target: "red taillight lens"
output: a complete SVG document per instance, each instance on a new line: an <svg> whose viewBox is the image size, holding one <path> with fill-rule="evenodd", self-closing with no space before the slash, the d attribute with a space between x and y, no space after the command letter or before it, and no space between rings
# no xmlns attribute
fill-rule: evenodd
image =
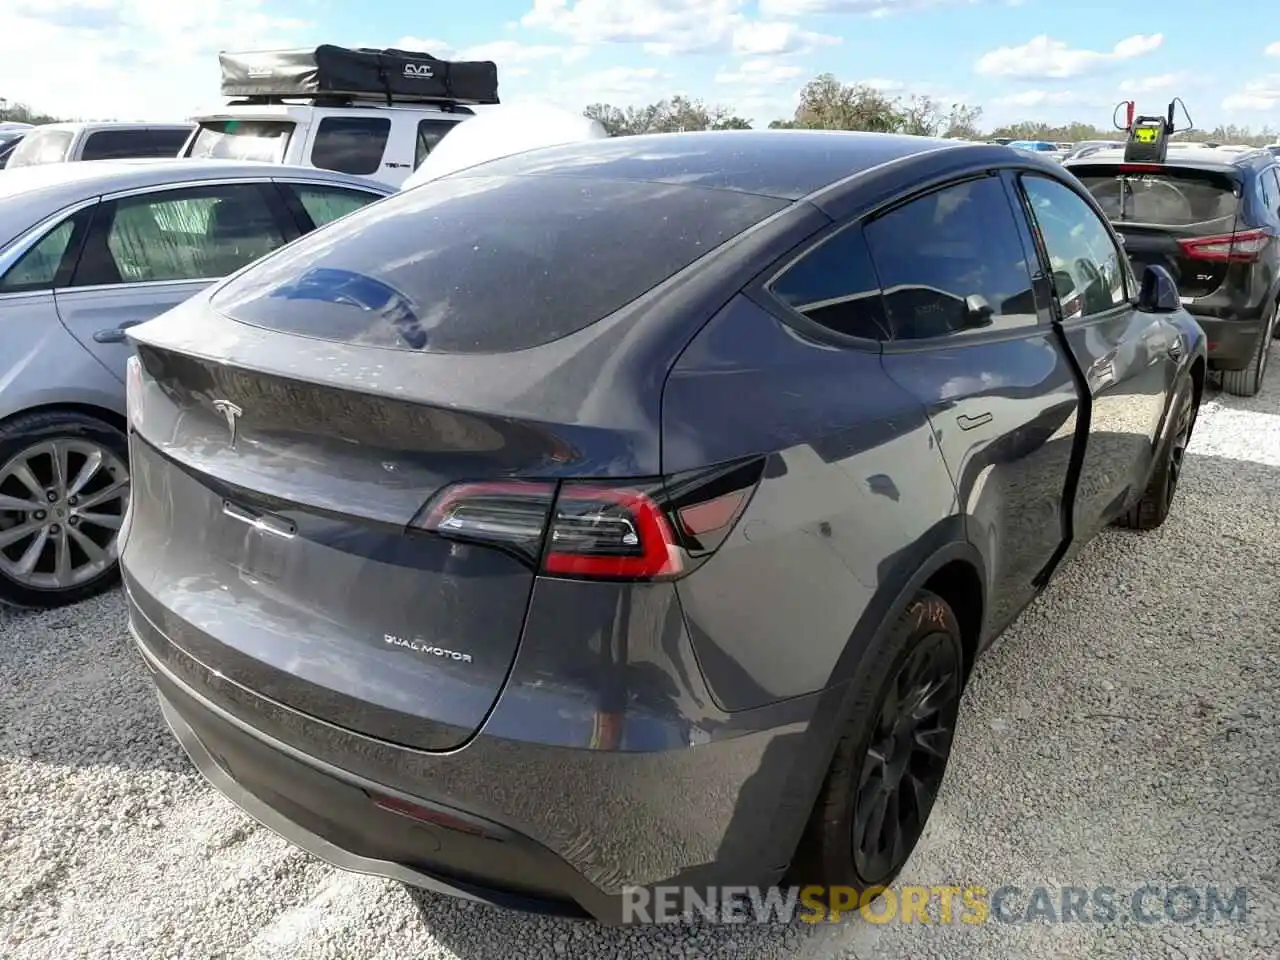
<svg viewBox="0 0 1280 960"><path fill-rule="evenodd" d="M143 406L142 398L143 382L140 358L135 355L128 358L126 365L126 406L128 423L130 427L135 429L141 425Z"/></svg>
<svg viewBox="0 0 1280 960"><path fill-rule="evenodd" d="M597 579L650 580L678 576L684 569L684 557L670 522L657 502L642 490L620 487L565 483L557 499L542 564L543 571L550 574Z"/></svg>
<svg viewBox="0 0 1280 960"><path fill-rule="evenodd" d="M1271 233L1262 229L1252 229L1228 234L1196 238L1180 239L1178 243L1184 256L1197 260L1252 262L1256 260L1273 238Z"/></svg>
<svg viewBox="0 0 1280 960"><path fill-rule="evenodd" d="M763 473L764 459L759 457L745 464L737 463L662 480L614 482L600 481L522 481L465 482L451 485L435 497L411 525L452 540L482 544L515 554L545 575L587 579L624 580L673 579L686 573L721 546L739 519Z"/></svg>

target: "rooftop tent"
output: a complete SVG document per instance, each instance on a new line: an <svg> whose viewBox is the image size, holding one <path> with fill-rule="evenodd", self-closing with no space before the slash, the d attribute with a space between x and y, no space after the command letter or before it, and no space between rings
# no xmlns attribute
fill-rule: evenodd
<svg viewBox="0 0 1280 960"><path fill-rule="evenodd" d="M478 108L474 117L461 122L443 139L404 183L402 189L408 189L471 166L530 150L608 137L608 133L600 122L570 111L547 105L520 104Z"/></svg>

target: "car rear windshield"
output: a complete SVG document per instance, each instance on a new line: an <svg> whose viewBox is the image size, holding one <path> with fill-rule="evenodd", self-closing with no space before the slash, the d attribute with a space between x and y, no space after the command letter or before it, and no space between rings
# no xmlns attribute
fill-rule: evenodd
<svg viewBox="0 0 1280 960"><path fill-rule="evenodd" d="M493 353L519 350L550 342L585 328L621 308L727 240L785 206L787 201L734 192L659 183L575 178L453 176L430 182L365 208L316 231L238 275L213 296L213 307L250 325L340 342L442 353Z"/></svg>
<svg viewBox="0 0 1280 960"><path fill-rule="evenodd" d="M258 161L281 163L295 126L292 121L256 120L218 120L214 121L202 121L187 153L189 157Z"/></svg>
<svg viewBox="0 0 1280 960"><path fill-rule="evenodd" d="M74 139L74 132L67 130L47 130L31 132L27 135L10 156L7 167L11 168L61 162L65 160Z"/></svg>
<svg viewBox="0 0 1280 960"><path fill-rule="evenodd" d="M1071 170L1094 196L1112 222L1177 227L1185 227L1203 224L1208 229L1219 229L1224 221L1235 217L1239 203L1239 183L1233 176L1216 171L1166 167L1156 171L1129 172L1117 165L1072 166Z"/></svg>

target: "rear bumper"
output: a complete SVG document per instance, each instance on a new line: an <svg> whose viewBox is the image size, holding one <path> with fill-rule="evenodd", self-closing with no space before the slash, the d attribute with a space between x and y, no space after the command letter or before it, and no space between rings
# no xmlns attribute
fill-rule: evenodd
<svg viewBox="0 0 1280 960"><path fill-rule="evenodd" d="M1205 332L1208 345L1208 360L1211 368L1231 370L1244 368L1252 360L1258 337L1262 336L1264 319L1260 312L1255 318L1227 319L1192 314Z"/></svg>
<svg viewBox="0 0 1280 960"><path fill-rule="evenodd" d="M417 887L510 908L621 922L626 888L662 886L768 885L780 881L812 803L811 776L833 723L811 716L822 696L780 706L767 723L705 742L645 751L577 749L480 733L454 752L430 753L394 746L321 722L236 685L169 642L136 601L127 571L131 633L156 683L165 718L198 769L216 788L258 821L306 851L342 869L394 879ZM413 805L412 816L386 809L386 802Z"/></svg>

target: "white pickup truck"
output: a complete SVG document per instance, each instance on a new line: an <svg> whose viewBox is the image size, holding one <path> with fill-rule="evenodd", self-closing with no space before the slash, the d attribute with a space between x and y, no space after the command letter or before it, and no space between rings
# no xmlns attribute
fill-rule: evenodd
<svg viewBox="0 0 1280 960"><path fill-rule="evenodd" d="M192 118L198 126L181 151L181 157L222 158L311 166L366 177L398 188L455 125L474 115L473 105L498 103L496 65L489 61L466 62L444 61L425 53L321 45L315 48L219 54L225 106Z"/></svg>

